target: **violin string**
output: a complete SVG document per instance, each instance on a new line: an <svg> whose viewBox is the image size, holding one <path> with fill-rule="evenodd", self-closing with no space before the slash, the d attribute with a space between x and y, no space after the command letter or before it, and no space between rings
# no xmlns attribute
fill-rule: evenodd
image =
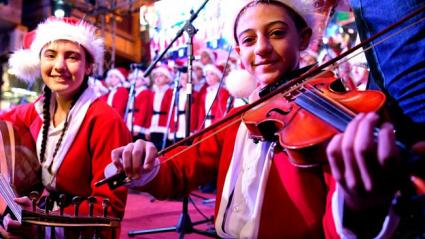
<svg viewBox="0 0 425 239"><path fill-rule="evenodd" d="M306 92L297 97L296 102L298 104L303 108L318 116L339 130L344 130L347 124L351 121L353 117L348 113L342 109L334 105L326 99L318 95L314 92L306 88Z"/></svg>
<svg viewBox="0 0 425 239"><path fill-rule="evenodd" d="M18 220L19 219L20 222L22 210L20 206L18 206L16 202L14 200L14 195L15 195L9 184L9 183L6 182L3 176L4 175L0 175L2 176L1 181L3 185L2 186L3 190L5 190L1 192L4 192L7 199L6 200L10 209Z"/></svg>
<svg viewBox="0 0 425 239"><path fill-rule="evenodd" d="M308 91L313 97L315 99L319 102L324 104L325 105L321 108L327 109L329 108L337 111L330 111L330 113L336 113L343 123L347 123L353 119L355 115L355 113L351 111L347 108L339 103L335 101L333 101L324 95L317 93L317 90L313 91L312 89L307 89Z"/></svg>
<svg viewBox="0 0 425 239"><path fill-rule="evenodd" d="M328 119L329 119L330 123L338 125L338 128L343 131L348 124L353 118L352 116L342 110L341 108L337 107L329 102L324 98L319 96L313 92L311 91L307 93L314 99L309 102L309 103L316 107L316 109L318 109L326 113Z"/></svg>
<svg viewBox="0 0 425 239"><path fill-rule="evenodd" d="M21 221L21 216L22 210L13 199L13 196L11 195L14 195L13 191L11 191L11 188L8 182L6 182L6 180L2 174L0 174L0 182L1 186L0 190L3 197L7 204L7 205L14 215L18 220L19 221Z"/></svg>

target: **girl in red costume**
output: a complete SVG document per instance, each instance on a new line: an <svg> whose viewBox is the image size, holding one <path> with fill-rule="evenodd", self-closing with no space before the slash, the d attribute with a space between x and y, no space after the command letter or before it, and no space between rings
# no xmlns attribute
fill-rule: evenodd
<svg viewBox="0 0 425 239"><path fill-rule="evenodd" d="M325 163L308 167L296 167L283 149L275 142L263 141L256 143L252 140L245 124L241 123L229 127L202 142L193 149L184 152L180 147L156 159L156 150L149 142L137 141L113 151L112 156L114 165L125 172L132 181L129 187L148 192L159 198L167 198L180 197L217 176L217 192L215 226L217 234L224 238L356 238L341 222L343 218L352 222L362 223L365 219L373 226L367 238L375 237L382 229L392 229L392 224L387 222L383 224L384 218L388 211L384 210L377 214L375 210L384 199L391 198L394 191L388 181L371 178L374 187L362 192L362 196L374 201L361 201L356 193L361 182L357 181L344 188L344 194L337 190L336 183L330 172L329 165ZM310 0L234 0L231 5L234 9L230 23L237 53L240 55L243 66L256 80L259 86L250 96L250 102L259 98L259 90L289 75L297 75L299 66L300 52L307 49L312 33L316 28L313 13L318 2ZM393 165L395 159L385 154L367 154L367 160L371 164L361 165L362 169L373 166L374 173L382 172L387 165ZM394 152L394 140L387 136L387 141L383 141L389 152ZM350 160L352 168L360 167L355 160ZM389 193L380 194L382 188L389 189ZM379 161L386 161L391 164L381 165ZM367 174L371 168L361 171ZM390 178L393 174L384 174ZM366 134L358 137L370 136ZM380 136L379 143L383 140ZM350 214L344 213L348 210Z"/></svg>
<svg viewBox="0 0 425 239"><path fill-rule="evenodd" d="M114 217L123 218L127 195L127 191L123 186L113 191L106 187L94 187L94 182L104 179L103 170L110 161L111 150L131 142L131 136L126 126L117 112L101 100L97 99L92 88L88 87L88 76L92 73L96 64L101 64L103 60L104 46L103 40L96 35L94 26L74 18L50 18L38 25L37 29L26 36L24 49L19 50L12 55L10 61L11 68L17 77L27 80L33 80L40 75L45 85L43 95L34 102L26 105L22 105L1 116L1 119L11 121L17 127L24 127L29 130L36 145L38 159L41 165L41 177L44 188L50 196L57 199L60 194L65 194L67 199L64 209L66 214L74 215L74 206L70 201L75 195L84 198L80 205L79 216L89 215L88 196L96 196L97 202L94 207L94 215L102 215L102 200L107 197L111 203L108 215ZM33 238L36 234L31 230L23 230L18 222L13 220L8 215L3 218L3 225L9 233L24 234L23 238ZM79 238L72 231L57 228L57 238ZM26 206L31 204L27 197L15 199L20 204ZM51 210L58 210L56 203Z"/></svg>

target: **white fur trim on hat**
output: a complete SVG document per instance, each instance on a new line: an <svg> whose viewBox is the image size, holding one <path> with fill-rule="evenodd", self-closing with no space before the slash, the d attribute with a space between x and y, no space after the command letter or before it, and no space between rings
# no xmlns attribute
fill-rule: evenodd
<svg viewBox="0 0 425 239"><path fill-rule="evenodd" d="M121 81L122 83L126 81L126 78L122 72L116 68L112 68L114 69L110 69L107 73L107 78L108 78L112 75L114 75L118 77Z"/></svg>
<svg viewBox="0 0 425 239"><path fill-rule="evenodd" d="M216 62L216 56L213 51L207 48L205 48L200 51L201 55L202 53L206 53L214 64L215 60Z"/></svg>
<svg viewBox="0 0 425 239"><path fill-rule="evenodd" d="M284 4L292 9L302 17L310 28L314 29L316 22L317 15L315 11L315 4L317 0L274 0ZM231 0L225 9L228 21L225 27L225 34L228 40L235 44L236 44L236 40L234 36L235 35L234 30L236 20L240 12L249 4L259 0Z"/></svg>
<svg viewBox="0 0 425 239"><path fill-rule="evenodd" d="M236 98L245 98L249 97L252 92L256 89L257 85L257 83L254 77L248 71L241 69L234 69L236 70L232 70L226 78L226 87L231 95Z"/></svg>
<svg viewBox="0 0 425 239"><path fill-rule="evenodd" d="M171 80L175 79L174 78L172 72L171 74L171 70L164 66L160 66L156 68L152 71L153 76L155 77L154 75L158 73L160 73L164 75L170 79Z"/></svg>
<svg viewBox="0 0 425 239"><path fill-rule="evenodd" d="M67 40L75 42L83 46L93 58L95 64L101 65L103 61L104 51L104 43L103 39L97 36L95 27L85 21L67 22L59 18L50 18L39 24L35 32L35 36L31 44L29 49L19 50L12 54L9 63L12 72L19 78L29 81L34 80L35 78L40 76L40 63L39 59L42 48L48 43L57 40Z"/></svg>
<svg viewBox="0 0 425 239"><path fill-rule="evenodd" d="M203 69L204 73L205 76L208 73L206 72L211 72L215 74L220 78L223 76L223 72L216 66L212 64L209 64L205 65Z"/></svg>

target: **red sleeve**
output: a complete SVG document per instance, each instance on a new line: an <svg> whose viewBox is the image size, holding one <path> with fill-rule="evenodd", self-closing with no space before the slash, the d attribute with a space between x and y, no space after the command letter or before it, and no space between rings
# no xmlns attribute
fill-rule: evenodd
<svg viewBox="0 0 425 239"><path fill-rule="evenodd" d="M335 223L333 218L332 209L332 196L336 189L336 183L332 175L330 170L329 165L327 165L323 167L324 180L328 188L328 192L326 200L326 210L323 219L323 228L325 236L325 238L340 238L336 230Z"/></svg>
<svg viewBox="0 0 425 239"><path fill-rule="evenodd" d="M104 169L111 161L111 151L116 148L128 144L131 140L131 136L129 131L123 121L115 111L102 102L103 107L95 107L89 111L77 137L72 146L73 150L87 150L87 158L83 159L72 158L75 169L68 169L66 173L74 172L78 175L76 170L80 171L80 179L76 182L61 182L68 184L63 187L68 187L68 190L77 191L96 197L98 202L94 208L96 215L103 215L102 203L103 198L108 198L112 204L108 212L109 216L123 218L127 196L127 189L122 187L112 190L106 185L95 187L94 184L104 178ZM88 203L85 199L80 206L80 211L81 215L88 215ZM73 205L70 205L64 209L68 213L73 214ZM83 166L83 165L88 165L89 171ZM81 188L88 187L87 192ZM100 103L98 101L92 104ZM78 155L79 152L73 152ZM58 181L59 179L59 170L58 175Z"/></svg>
<svg viewBox="0 0 425 239"><path fill-rule="evenodd" d="M113 103L113 108L117 110L121 117L124 118L128 100L129 94L128 90L126 88L122 87L121 87L119 88L118 88L114 96Z"/></svg>
<svg viewBox="0 0 425 239"><path fill-rule="evenodd" d="M190 145L192 146L185 146L179 147L171 151L164 156L160 158L161 163L158 175L147 185L139 189L139 190L148 192L159 199L175 198L179 198L193 190L199 186L213 180L217 174L220 161L220 156L223 146L223 142L225 131L220 133L207 139L201 143L195 146L195 142Z"/></svg>

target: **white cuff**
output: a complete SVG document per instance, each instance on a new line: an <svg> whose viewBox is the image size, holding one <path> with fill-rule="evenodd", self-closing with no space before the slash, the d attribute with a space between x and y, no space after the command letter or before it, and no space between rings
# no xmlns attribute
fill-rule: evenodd
<svg viewBox="0 0 425 239"><path fill-rule="evenodd" d="M353 232L346 228L344 228L342 223L343 219L344 198L342 189L338 183L336 189L332 197L332 212L337 233L341 238L346 239L356 239L357 237ZM396 230L399 223L400 218L394 211L392 207L391 207L388 215L386 216L380 232L375 238L378 239L382 239L389 238L393 235Z"/></svg>

